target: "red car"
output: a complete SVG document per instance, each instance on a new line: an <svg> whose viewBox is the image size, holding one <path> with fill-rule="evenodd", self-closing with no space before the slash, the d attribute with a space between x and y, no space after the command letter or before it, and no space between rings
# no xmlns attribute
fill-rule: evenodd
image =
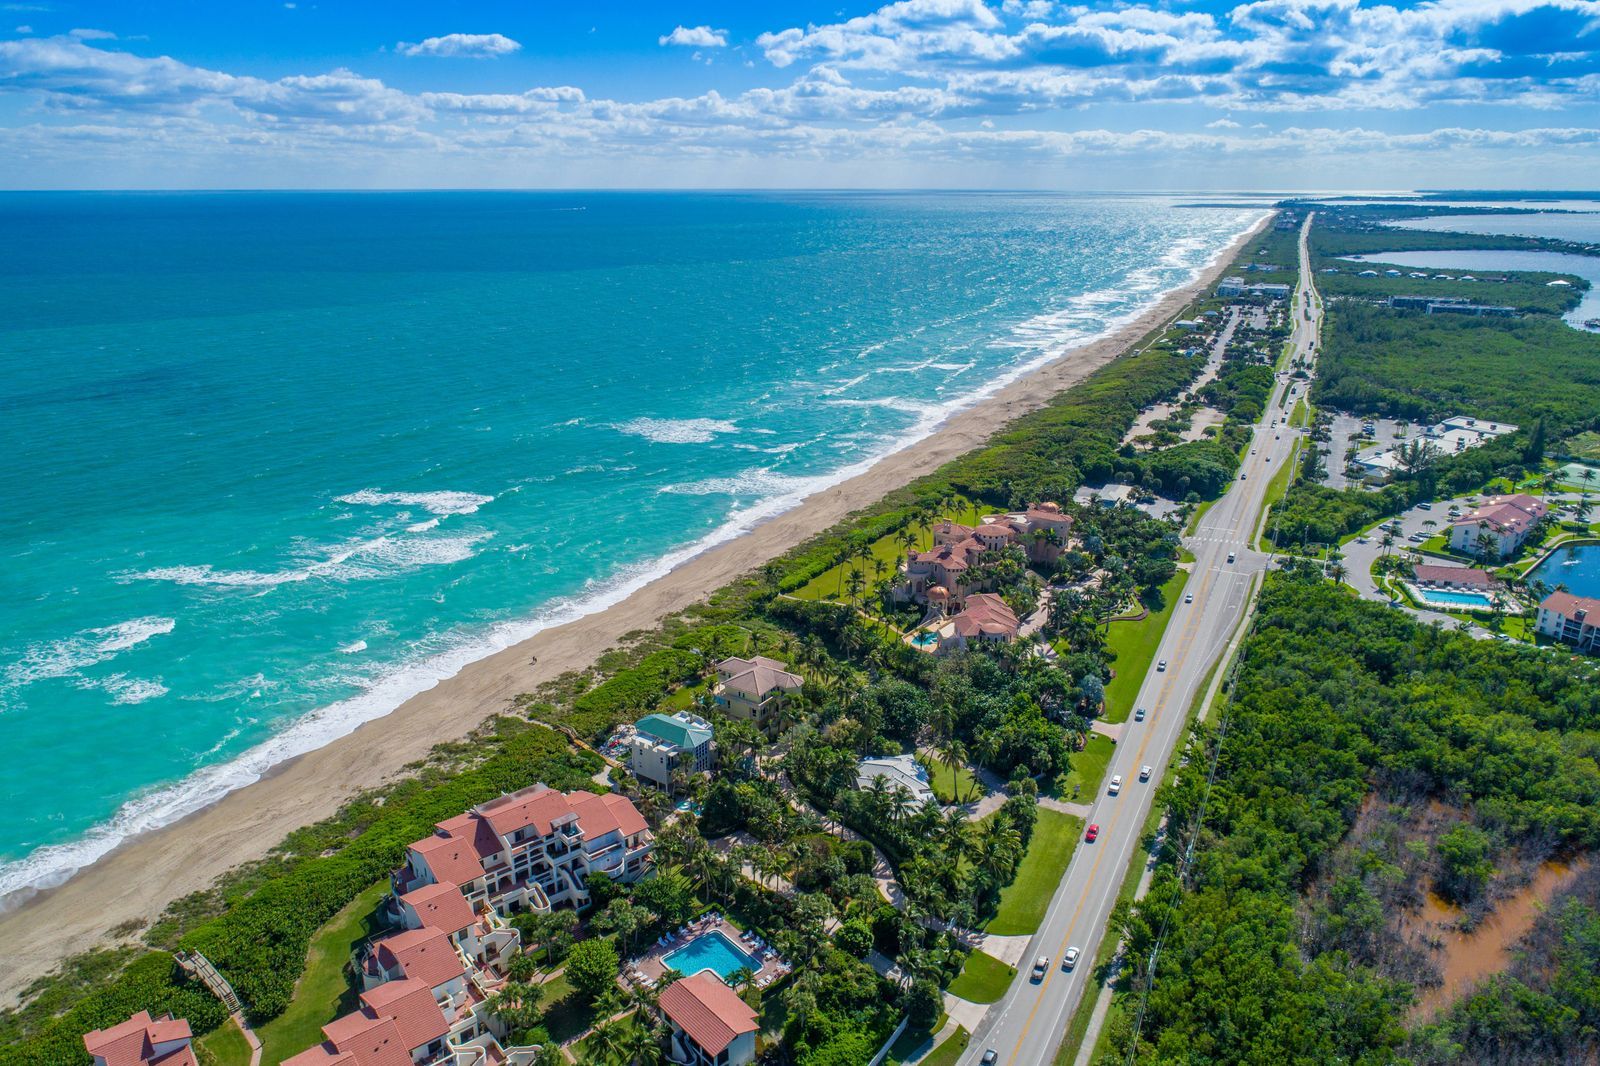
<svg viewBox="0 0 1600 1066"><path fill-rule="evenodd" d="M1091 843L1096 840L1099 832L1099 828L1098 824L1090 824L1085 833L1085 841Z"/></svg>

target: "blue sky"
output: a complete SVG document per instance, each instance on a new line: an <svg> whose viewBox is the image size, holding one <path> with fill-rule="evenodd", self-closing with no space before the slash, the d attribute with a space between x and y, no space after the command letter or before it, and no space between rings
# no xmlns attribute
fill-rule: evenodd
<svg viewBox="0 0 1600 1066"><path fill-rule="evenodd" d="M1422 187L1595 188L1600 170L1600 0L1452 0L1391 4L1338 0L1261 0L1244 4L1161 2L1070 5L1039 0L901 0L895 3L499 3L28 0L0 3L0 186L12 188L401 187L973 187L1095 189L1396 189Z"/></svg>

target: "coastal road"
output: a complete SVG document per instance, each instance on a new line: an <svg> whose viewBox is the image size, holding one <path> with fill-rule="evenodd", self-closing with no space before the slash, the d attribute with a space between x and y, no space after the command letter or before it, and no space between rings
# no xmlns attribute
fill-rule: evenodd
<svg viewBox="0 0 1600 1066"><path fill-rule="evenodd" d="M1156 655L1167 667L1151 669L1139 691L1136 706L1147 710L1144 722L1129 718L1098 796L1092 797L1088 822L1099 825L1098 840L1080 843L1005 997L991 1007L959 1062L977 1064L987 1049L995 1049L1000 1063L1048 1066L1085 988L1091 984L1093 965L1124 878L1138 848L1142 828L1152 808L1156 786L1186 733L1187 715L1247 609L1255 576L1267 568L1271 556L1255 550L1256 533L1271 478L1290 460L1298 432L1285 426L1292 405L1304 395L1305 383L1281 380L1239 470L1242 477L1208 510L1185 543L1195 557L1182 601L1175 607ZM1321 304L1310 284L1304 229L1302 230L1300 279L1293 304L1295 357L1311 354L1320 324ZM1063 972L1060 962L1069 945L1080 948L1081 959L1074 972ZM1042 955L1050 960L1042 981L1028 978L1034 959ZM1104 788L1114 774L1123 777L1121 795L1111 797ZM1140 766L1153 768L1148 783L1138 781Z"/></svg>

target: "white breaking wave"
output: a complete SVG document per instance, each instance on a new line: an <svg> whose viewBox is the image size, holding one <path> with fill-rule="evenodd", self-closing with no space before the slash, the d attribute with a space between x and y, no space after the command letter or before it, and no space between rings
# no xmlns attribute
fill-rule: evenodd
<svg viewBox="0 0 1600 1066"><path fill-rule="evenodd" d="M445 491L420 493L386 492L369 489L335 498L337 502L354 505L377 506L417 506L437 515L457 515L474 513L482 506L493 501L493 496L457 491Z"/></svg>
<svg viewBox="0 0 1600 1066"><path fill-rule="evenodd" d="M709 443L719 435L739 432L739 427L735 422L706 418L682 419L678 420L641 417L613 426L619 431L658 443Z"/></svg>
<svg viewBox="0 0 1600 1066"><path fill-rule="evenodd" d="M927 438L945 419L1093 338L1068 328L1044 351L990 377L979 390L945 403L918 406L916 424L897 436L878 438L884 447L843 468L810 477L788 477L753 471L723 481L730 489L747 476L769 475L776 493L733 510L723 524L697 540L651 560L622 568L607 578L588 582L577 596L556 600L530 618L502 623L477 636L464 635L448 649L405 665L370 683L360 695L311 711L270 739L228 762L199 770L182 781L127 801L114 817L73 842L38 849L23 860L0 867L0 910L9 909L38 891L60 883L134 835L165 826L218 801L229 792L253 783L279 763L323 746L392 711L413 696L458 673L465 666L552 628L610 607L692 559L795 507L810 495L861 474L885 457ZM705 443L718 433L738 431L733 423L704 419L678 421L639 419L615 428L671 443ZM1101 321L1095 333L1104 333L1144 312L1161 297L1157 290L1114 319ZM1113 306L1109 291L1086 295L1085 305ZM681 487L712 491L710 480ZM1263 212L1255 212L1236 237L1255 224ZM831 401L885 406L894 401ZM1026 328L1042 331L1043 322L1031 319ZM1204 269L1203 261L1193 266L1190 281Z"/></svg>
<svg viewBox="0 0 1600 1066"><path fill-rule="evenodd" d="M175 619L150 616L133 619L107 627L90 629L65 639L28 646L19 660L6 666L4 674L7 685L20 686L37 681L75 676L85 669L113 659L120 653L158 636L170 633L175 627Z"/></svg>
<svg viewBox="0 0 1600 1066"><path fill-rule="evenodd" d="M111 695L115 704L122 705L139 704L168 694L169 689L158 681L130 678L125 674L120 673L101 679L79 681L80 687L103 689Z"/></svg>
<svg viewBox="0 0 1600 1066"><path fill-rule="evenodd" d="M781 495L809 482L808 478L774 473L764 468L756 468L728 477L718 477L662 487L657 492L686 495L711 495L756 496Z"/></svg>
<svg viewBox="0 0 1600 1066"><path fill-rule="evenodd" d="M445 537L409 538L387 535L364 541L352 542L337 549L327 558L302 566L279 571L219 570L210 564L158 568L129 575L121 575L119 579L166 581L181 585L231 587L269 587L319 578L334 581L362 580L386 576L396 571L460 562L473 556L475 545L494 536L492 531ZM431 529L431 525L424 523L412 528L415 532Z"/></svg>
<svg viewBox="0 0 1600 1066"><path fill-rule="evenodd" d="M350 655L358 653L367 649L368 645L366 640L358 640L339 647L338 651L342 654Z"/></svg>

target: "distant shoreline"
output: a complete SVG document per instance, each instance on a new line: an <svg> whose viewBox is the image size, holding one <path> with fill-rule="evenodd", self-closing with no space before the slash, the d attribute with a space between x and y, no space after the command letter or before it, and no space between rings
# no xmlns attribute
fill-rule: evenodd
<svg viewBox="0 0 1600 1066"><path fill-rule="evenodd" d="M133 837L57 886L46 889L0 916L0 940L8 965L0 990L12 1002L29 982L51 971L65 956L106 943L111 928L156 917L171 900L205 888L233 867L261 857L293 830L332 814L355 793L395 778L438 743L457 740L519 695L566 671L583 669L625 633L653 625L905 484L984 444L997 429L1046 402L1118 356L1209 287L1273 216L1264 209L1263 218L1220 251L1193 281L1163 294L1150 308L1100 337L1063 351L1052 360L947 417L930 434L878 460L866 470L810 495L738 536L688 558L619 601L465 665L456 673L331 743L273 766L260 779L171 824Z"/></svg>

